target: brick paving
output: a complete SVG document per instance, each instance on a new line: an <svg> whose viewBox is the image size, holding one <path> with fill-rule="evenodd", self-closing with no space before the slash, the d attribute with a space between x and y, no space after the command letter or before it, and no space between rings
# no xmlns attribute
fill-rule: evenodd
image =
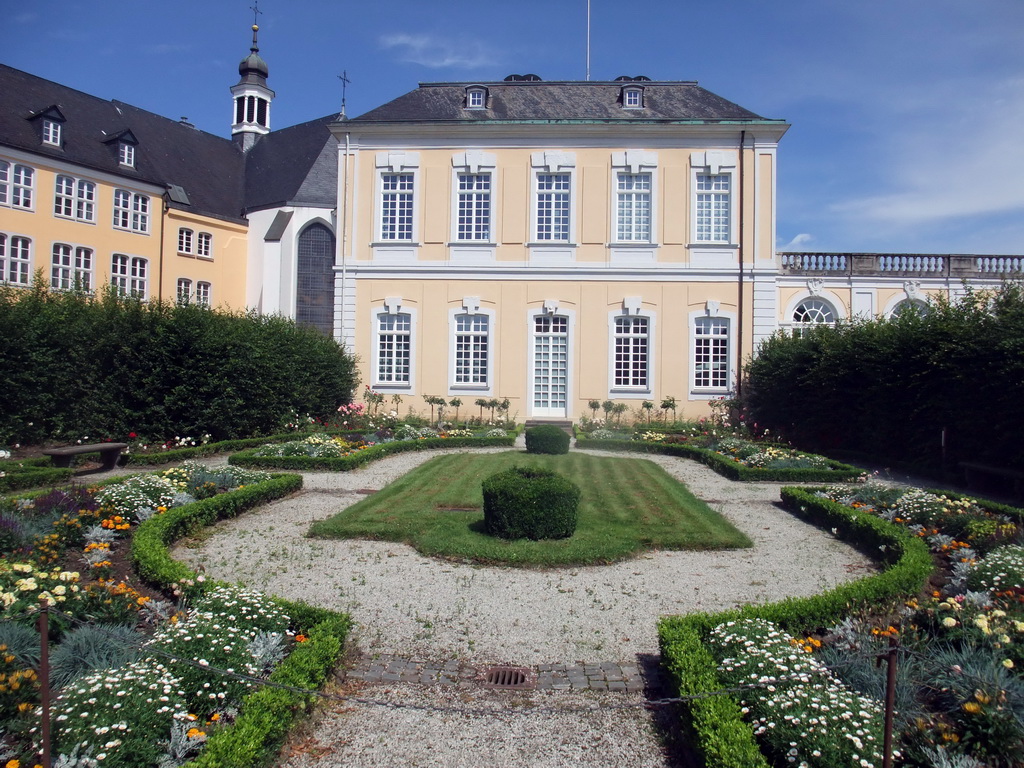
<svg viewBox="0 0 1024 768"><path fill-rule="evenodd" d="M524 671L528 683L525 687L538 690L604 690L623 693L651 691L660 688L664 682L658 659L642 659L632 662L610 662L583 664L543 664L532 667L514 667ZM386 684L402 683L467 687L478 687L485 684L488 671L494 666L507 665L471 665L454 659L442 662L407 659L394 656L381 656L373 658L361 658L341 673L342 680Z"/></svg>

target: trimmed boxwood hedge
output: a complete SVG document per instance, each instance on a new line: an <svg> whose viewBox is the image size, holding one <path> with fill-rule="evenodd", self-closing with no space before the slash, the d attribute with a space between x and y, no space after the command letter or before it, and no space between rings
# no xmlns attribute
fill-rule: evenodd
<svg viewBox="0 0 1024 768"><path fill-rule="evenodd" d="M828 459L829 469L807 468L757 468L749 467L714 451L691 445L615 439L601 440L591 440L577 447L599 450L620 450L690 458L702 462L720 474L731 479L743 481L800 482L840 482L860 479L865 473L863 469Z"/></svg>
<svg viewBox="0 0 1024 768"><path fill-rule="evenodd" d="M232 455L228 460L230 464L253 468L275 468L299 471L325 470L330 471L349 471L386 456L402 452L451 448L474 447L512 447L517 439L513 436L489 438L472 437L458 438L425 438L414 440L404 440L382 443L366 447L346 456L321 458L301 456L280 457L270 456L266 457L254 456L255 449L246 450Z"/></svg>
<svg viewBox="0 0 1024 768"><path fill-rule="evenodd" d="M572 536L577 526L577 511L580 494L580 488L558 472L537 467L516 467L488 476L482 483L484 518L487 534L506 539L564 539Z"/></svg>
<svg viewBox="0 0 1024 768"><path fill-rule="evenodd" d="M261 446L268 443L286 442L303 438L312 433L301 433L292 432L271 435L263 437L228 440L192 447L170 449L155 453L124 454L122 463L127 466L154 466L222 453L228 453ZM326 434L354 439L361 439L363 432L326 430Z"/></svg>
<svg viewBox="0 0 1024 768"><path fill-rule="evenodd" d="M197 581L197 574L170 556L168 547L181 537L221 519L228 518L302 488L302 477L297 475L276 475L269 480L170 510L141 524L132 539L131 556L137 572L150 583L164 589L184 580ZM261 685L245 699L240 714L232 725L213 734L200 755L184 765L196 768L254 768L272 763L293 722L313 702L314 694ZM341 654L351 623L347 615L297 602L268 597L286 612L307 639L295 647L269 677L271 682L313 692L320 688ZM215 580L196 583L196 589L212 589L220 585Z"/></svg>
<svg viewBox="0 0 1024 768"><path fill-rule="evenodd" d="M526 449L528 453L558 455L569 453L570 436L559 427L552 425L542 425L526 429L525 434Z"/></svg>
<svg viewBox="0 0 1024 768"><path fill-rule="evenodd" d="M69 468L56 468L52 466L48 458L40 460L8 461L0 462L0 488L0 493L57 484L69 479L75 471Z"/></svg>
<svg viewBox="0 0 1024 768"><path fill-rule="evenodd" d="M781 490L784 507L798 516L823 528L835 528L838 537L873 557L883 552L884 571L834 588L822 594L712 614L700 613L661 619L658 628L663 663L676 680L680 696L699 696L683 705L692 724L696 745L703 755L705 768L767 768L770 764L761 754L750 726L743 721L739 705L730 695L707 695L724 688L717 674L716 663L703 641L711 629L721 623L742 618L762 617L796 633L836 624L851 612L914 597L924 588L934 566L927 544L898 525L814 495L815 489L785 487Z"/></svg>

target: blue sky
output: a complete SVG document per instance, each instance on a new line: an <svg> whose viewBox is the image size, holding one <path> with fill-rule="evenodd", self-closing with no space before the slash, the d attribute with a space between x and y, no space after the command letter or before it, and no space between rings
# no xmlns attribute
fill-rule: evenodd
<svg viewBox="0 0 1024 768"><path fill-rule="evenodd" d="M1024 0L652 0L631 3L591 0L591 78L597 80L641 73L657 80L691 80L766 117L785 119L793 125L779 147L777 245L795 250L1023 254L1024 243ZM418 82L499 80L509 73L531 72L551 80L586 79L586 0L456 0L368 2L333 0L260 0L260 46L276 92L272 116L275 129L338 111L342 97L338 73L349 72L348 115L355 116L414 88ZM227 136L230 122L230 86L237 81L237 64L249 51L252 0L46 0L0 0L3 35L0 62L105 98L122 100L172 118L186 116L202 130Z"/></svg>

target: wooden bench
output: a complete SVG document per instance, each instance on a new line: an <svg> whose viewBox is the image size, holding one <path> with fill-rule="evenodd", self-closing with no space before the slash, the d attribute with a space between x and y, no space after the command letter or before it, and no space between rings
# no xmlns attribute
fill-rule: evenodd
<svg viewBox="0 0 1024 768"><path fill-rule="evenodd" d="M972 488L980 487L984 488L985 484L978 482L982 476L988 476L1007 479L1012 481L1014 494L1018 498L1024 498L1024 472L1010 469L972 462L960 462L959 467L963 469L968 486Z"/></svg>
<svg viewBox="0 0 1024 768"><path fill-rule="evenodd" d="M72 459L75 455L95 453L99 453L101 457L102 467L101 471L113 470L116 466L122 451L129 446L125 443L110 442L108 443L77 445L56 448L44 449L42 453L51 457L53 465L60 468L70 467Z"/></svg>

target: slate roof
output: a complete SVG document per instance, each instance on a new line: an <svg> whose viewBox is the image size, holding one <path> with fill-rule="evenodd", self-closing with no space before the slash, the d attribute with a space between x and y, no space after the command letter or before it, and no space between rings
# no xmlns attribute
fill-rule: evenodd
<svg viewBox="0 0 1024 768"><path fill-rule="evenodd" d="M429 122L454 122L467 124L477 122L677 122L783 121L768 120L689 81L587 82L502 81L485 83L421 83L417 89L351 120L356 123ZM485 109L469 109L465 108L466 88L474 85L485 87L488 93ZM634 86L643 88L643 108L623 108L621 101L623 86Z"/></svg>
<svg viewBox="0 0 1024 768"><path fill-rule="evenodd" d="M327 126L337 120L336 114L275 131L262 137L248 152L245 203L247 211L290 204L299 205L322 205L333 209L337 203L337 142Z"/></svg>
<svg viewBox="0 0 1024 768"><path fill-rule="evenodd" d="M16 148L83 167L164 187L174 184L185 189L190 205L171 202L171 206L233 221L243 221L242 212L244 173L244 155L233 141L198 130L190 125L163 117L119 101L107 101L0 64L0 145ZM55 105L64 119L61 148L44 145L31 116ZM118 160L116 139L128 130L137 142L134 169L121 166Z"/></svg>

